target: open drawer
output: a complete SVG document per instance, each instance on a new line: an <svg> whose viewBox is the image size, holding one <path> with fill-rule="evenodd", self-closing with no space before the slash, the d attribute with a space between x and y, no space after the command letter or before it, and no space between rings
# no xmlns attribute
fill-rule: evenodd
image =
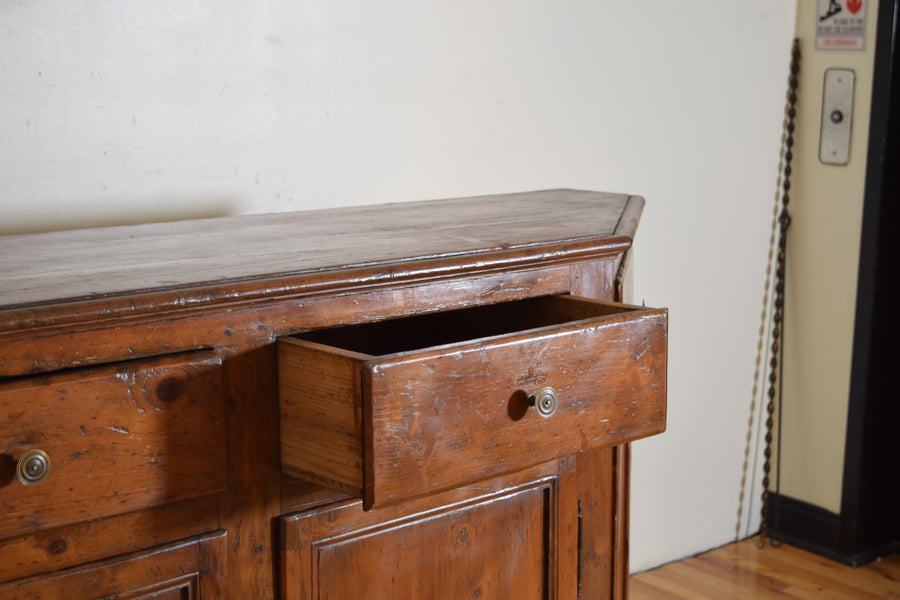
<svg viewBox="0 0 900 600"><path fill-rule="evenodd" d="M577 453L590 448L618 444L663 431L666 412L667 311L594 301L565 294L316 331L278 340L282 469L287 473L363 498L365 508L390 504Z"/></svg>

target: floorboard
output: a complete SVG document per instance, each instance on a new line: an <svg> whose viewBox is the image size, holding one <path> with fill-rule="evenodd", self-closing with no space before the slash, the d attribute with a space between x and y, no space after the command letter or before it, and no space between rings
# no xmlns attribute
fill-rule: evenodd
<svg viewBox="0 0 900 600"><path fill-rule="evenodd" d="M766 546L760 550L756 537L732 544L651 570L633 575L629 582L629 600L732 600L776 598L780 599L869 600L900 599L900 555L894 555L855 569L785 544L779 547Z"/></svg>

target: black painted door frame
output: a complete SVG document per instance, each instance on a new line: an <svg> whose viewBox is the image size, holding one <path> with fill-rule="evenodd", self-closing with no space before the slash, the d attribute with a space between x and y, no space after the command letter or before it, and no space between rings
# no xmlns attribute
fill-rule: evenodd
<svg viewBox="0 0 900 600"><path fill-rule="evenodd" d="M856 314L840 519L839 552L860 563L897 549L900 538L900 386L894 377L900 370L900 238L900 75L898 71L897 30L900 23L900 0L880 0L873 83L873 91L862 227Z"/></svg>
<svg viewBox="0 0 900 600"><path fill-rule="evenodd" d="M881 0L878 9L872 97L860 246L859 268L840 514L783 495L775 496L767 508L766 523L773 537L850 565L860 565L892 552L900 552L900 381L894 381L896 374L900 374L900 74L898 68L897 32L900 27L900 0Z"/></svg>

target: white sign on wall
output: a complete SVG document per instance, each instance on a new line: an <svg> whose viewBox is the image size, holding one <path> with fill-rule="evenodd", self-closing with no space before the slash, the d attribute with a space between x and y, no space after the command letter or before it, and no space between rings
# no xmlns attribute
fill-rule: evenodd
<svg viewBox="0 0 900 600"><path fill-rule="evenodd" d="M816 50L864 50L865 44L866 6L869 0L818 0L816 35Z"/></svg>

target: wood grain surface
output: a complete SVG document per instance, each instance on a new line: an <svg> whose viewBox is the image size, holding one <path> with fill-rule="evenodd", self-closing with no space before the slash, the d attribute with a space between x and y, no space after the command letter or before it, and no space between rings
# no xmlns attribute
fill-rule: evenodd
<svg viewBox="0 0 900 600"><path fill-rule="evenodd" d="M318 330L375 323L566 294L612 302L623 251L630 247L644 200L628 195L559 190L475 198L52 233L0 238L0 382L0 476L0 597L247 598L309 597L314 585L327 596L377 594L358 573L383 573L383 589L433 598L436 586L454 597L624 598L627 567L628 448L621 431L644 435L663 428L665 414L657 395L643 406L612 402L624 426L589 433L587 442L554 429L539 457L528 457L529 441L546 438L542 429L523 433L520 447L504 450L496 468L423 490L439 490L372 511L338 491L294 479L281 464L278 339ZM330 445L306 447L325 461L367 414L355 398L335 412L316 415L322 428L332 428ZM49 480L27 491L9 471L23 451L45 444L54 462ZM541 381L543 342L519 345L526 369L506 378L523 389ZM395 431L408 426L412 445L429 407L393 403L388 421ZM619 332L620 359L637 364L657 354L629 346L637 337ZM635 368L608 378L612 388L640 384ZM422 379L424 388L452 387L452 368L439 380ZM359 478L360 464L333 462L330 466ZM443 453L445 422L434 428L434 447ZM489 445L496 432L486 425L473 434ZM428 582L409 579L408 566L431 575ZM356 461L366 442L365 435L352 441ZM319 547L324 558L316 572L308 568ZM335 418L355 420L352 428L333 427ZM468 406L482 413L486 400L475 398ZM477 325L490 336L493 315ZM402 368L391 386L402 392ZM455 397L476 397L470 390L456 389ZM664 365L650 367L658 384ZM397 335L416 341L413 327ZM303 368L312 373L315 361L303 359ZM557 416L577 410L565 403ZM530 571L517 576L518 562Z"/></svg>
<svg viewBox="0 0 900 600"><path fill-rule="evenodd" d="M364 511L359 501L345 502L284 517L281 522L280 560L284 600L331 600L353 598L428 600L467 598L575 598L577 594L575 513L572 520L557 518L560 489L570 484L574 471L568 461L558 461L476 485L459 487L447 492L378 511ZM353 573L353 577L334 577L339 572Z"/></svg>
<svg viewBox="0 0 900 600"><path fill-rule="evenodd" d="M309 480L358 496L365 480L366 507L381 506L594 448L619 444L663 430L665 421L666 375L666 312L561 295L315 332L279 341L282 463ZM529 408L529 396L548 386L558 392L559 410L547 419Z"/></svg>
<svg viewBox="0 0 900 600"><path fill-rule="evenodd" d="M0 384L0 504L4 512L0 524L0 538L114 514L222 491L226 486L224 401L222 391L221 359L213 353L203 352L99 368ZM42 449L50 456L50 470L44 481L28 487L19 482L11 471L15 462L29 449Z"/></svg>
<svg viewBox="0 0 900 600"><path fill-rule="evenodd" d="M48 302L192 287L205 283L235 282L267 276L315 272L456 256L474 252L486 254L555 245L601 239L613 238L626 203L641 204L639 199L623 195L569 190L550 191L288 213L194 220L171 223L6 236L0 236L0 307L25 306ZM202 296L190 295L193 302L202 301Z"/></svg>
<svg viewBox="0 0 900 600"><path fill-rule="evenodd" d="M858 568L847 566L785 544L779 547L766 546L759 548L755 537L631 576L631 600L738 600L783 599L886 600L900 598L900 555L895 554Z"/></svg>
<svg viewBox="0 0 900 600"><path fill-rule="evenodd" d="M106 561L86 567L74 568L6 584L0 583L0 600L82 600L98 598L127 598L131 600L182 600L186 598L209 600L222 600L226 598L224 585L225 531L212 534Z"/></svg>
<svg viewBox="0 0 900 600"><path fill-rule="evenodd" d="M665 428L666 368L666 313L649 311L574 322L567 325L422 352L385 359L368 365L362 376L371 396L364 400L367 451L366 478L366 504L383 505L542 462L659 433ZM528 397L547 385L557 390L560 407L552 417L542 418L528 404Z"/></svg>

